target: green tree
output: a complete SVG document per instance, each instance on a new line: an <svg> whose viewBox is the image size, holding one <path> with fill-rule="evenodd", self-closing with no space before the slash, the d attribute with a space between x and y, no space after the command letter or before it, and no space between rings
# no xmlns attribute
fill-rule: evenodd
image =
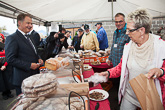
<svg viewBox="0 0 165 110"><path fill-rule="evenodd" d="M4 27L0 27L0 32L2 32L6 30L6 26L2 26Z"/></svg>

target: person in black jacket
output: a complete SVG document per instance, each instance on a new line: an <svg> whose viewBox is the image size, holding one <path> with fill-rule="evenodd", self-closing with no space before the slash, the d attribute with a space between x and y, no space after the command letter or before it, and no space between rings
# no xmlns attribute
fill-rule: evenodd
<svg viewBox="0 0 165 110"><path fill-rule="evenodd" d="M66 38L63 33L59 33L59 34L56 32L51 32L47 39L46 38L47 46L47 59L51 57L55 57L61 50L64 45L65 49L69 48L68 47L67 39Z"/></svg>
<svg viewBox="0 0 165 110"><path fill-rule="evenodd" d="M40 35L34 30L33 29L30 33L32 38L34 42L37 47L40 45Z"/></svg>
<svg viewBox="0 0 165 110"><path fill-rule="evenodd" d="M71 47L68 48L74 49L74 47L77 53L79 51L77 50L82 50L82 48L80 48L81 41L83 34L83 29L79 28L78 31L78 35L74 36L71 46Z"/></svg>
<svg viewBox="0 0 165 110"><path fill-rule="evenodd" d="M49 57L54 57L54 55L52 53L54 49L55 45L55 41L58 37L58 33L56 32L51 32L50 34L46 39L47 44L45 45L47 45L46 48L47 53L46 51L47 56L46 59L51 58Z"/></svg>

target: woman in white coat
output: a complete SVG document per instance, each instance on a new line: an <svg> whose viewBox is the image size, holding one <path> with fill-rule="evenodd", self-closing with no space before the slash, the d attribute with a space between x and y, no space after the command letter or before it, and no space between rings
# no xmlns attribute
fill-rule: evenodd
<svg viewBox="0 0 165 110"><path fill-rule="evenodd" d="M165 77L164 73L165 69L165 60L164 62L165 56L165 43L159 36L152 34L149 33L151 28L151 25L152 21L150 16L146 10L144 9L138 9L128 15L127 20L127 27L126 34L132 39L129 43L125 45L123 53L123 56L120 63L115 67L111 69L107 69L109 71L100 73L100 75L108 76L109 73L109 78L116 78L120 76L121 76L120 81L119 91L118 93L119 103L121 102L120 110L136 110L137 107L141 108L140 104L136 96L129 83L129 81L137 76L142 73L144 74L148 74L148 78L154 78L155 80L155 84L161 100L164 106L165 100L164 100L165 95L163 90L164 88Z"/></svg>

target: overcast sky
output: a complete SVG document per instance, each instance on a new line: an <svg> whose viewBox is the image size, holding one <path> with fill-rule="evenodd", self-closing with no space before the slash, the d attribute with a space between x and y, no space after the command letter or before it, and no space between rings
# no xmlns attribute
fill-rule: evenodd
<svg viewBox="0 0 165 110"><path fill-rule="evenodd" d="M0 17L0 27L6 26L6 29L8 30L4 31L10 34L14 33L16 31L17 27L16 24L17 26L16 20L13 20L13 19L1 16ZM46 28L43 26L33 25L34 29L34 30L38 31L42 30L46 32ZM14 22L15 22L15 23L14 24Z"/></svg>

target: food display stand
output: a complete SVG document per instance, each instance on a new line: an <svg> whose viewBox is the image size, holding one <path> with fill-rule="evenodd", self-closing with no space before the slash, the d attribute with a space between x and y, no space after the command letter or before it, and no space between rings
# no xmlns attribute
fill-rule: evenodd
<svg viewBox="0 0 165 110"><path fill-rule="evenodd" d="M40 97L32 97L38 99L34 99L38 102L31 103L29 106L33 108L35 107L42 108L43 104L46 106L47 102L52 103L54 104L52 100L60 98L64 98L60 100L62 100L65 98L63 97L68 97L68 95L74 98L75 97L79 97L79 96L84 99L84 104L85 110L94 110L97 103L99 104L99 108L96 110L110 110L110 104L107 98L101 101L94 101L89 99L89 92L90 90L99 89L103 90L100 84L97 85L89 88L89 84L85 79L90 77L90 76L94 74L94 72L92 68L88 68L86 69L85 70L84 65L82 60L77 60L79 61L68 59L70 60L60 57L56 57L58 58L52 58L47 60L45 64L46 69L48 69L49 70L45 71L42 70L40 74L54 74L56 75L57 83L59 80L59 83L55 90L44 96L46 98ZM34 88L28 86L28 91L27 91L27 87L25 85L24 89L26 92L30 92L35 92L29 88ZM15 105L15 106L13 110L19 106L20 107L24 107L24 103L21 101L19 101L20 105ZM69 110L66 104L64 109ZM67 68L68 64L69 65L75 66ZM73 82L69 82L71 78ZM70 98L66 99L70 102ZM73 103L71 106L69 103L69 106L73 107ZM29 99L31 97L27 97L28 101ZM26 98L26 94L23 94L25 97ZM39 100L40 106L38 103ZM64 101L67 103L68 105L68 102ZM83 110L82 108L79 110ZM57 102L58 104L58 101L54 101ZM50 104L49 107L51 107ZM73 93L75 94L70 94ZM50 97L50 101L49 99ZM53 110L53 106L52 109Z"/></svg>

